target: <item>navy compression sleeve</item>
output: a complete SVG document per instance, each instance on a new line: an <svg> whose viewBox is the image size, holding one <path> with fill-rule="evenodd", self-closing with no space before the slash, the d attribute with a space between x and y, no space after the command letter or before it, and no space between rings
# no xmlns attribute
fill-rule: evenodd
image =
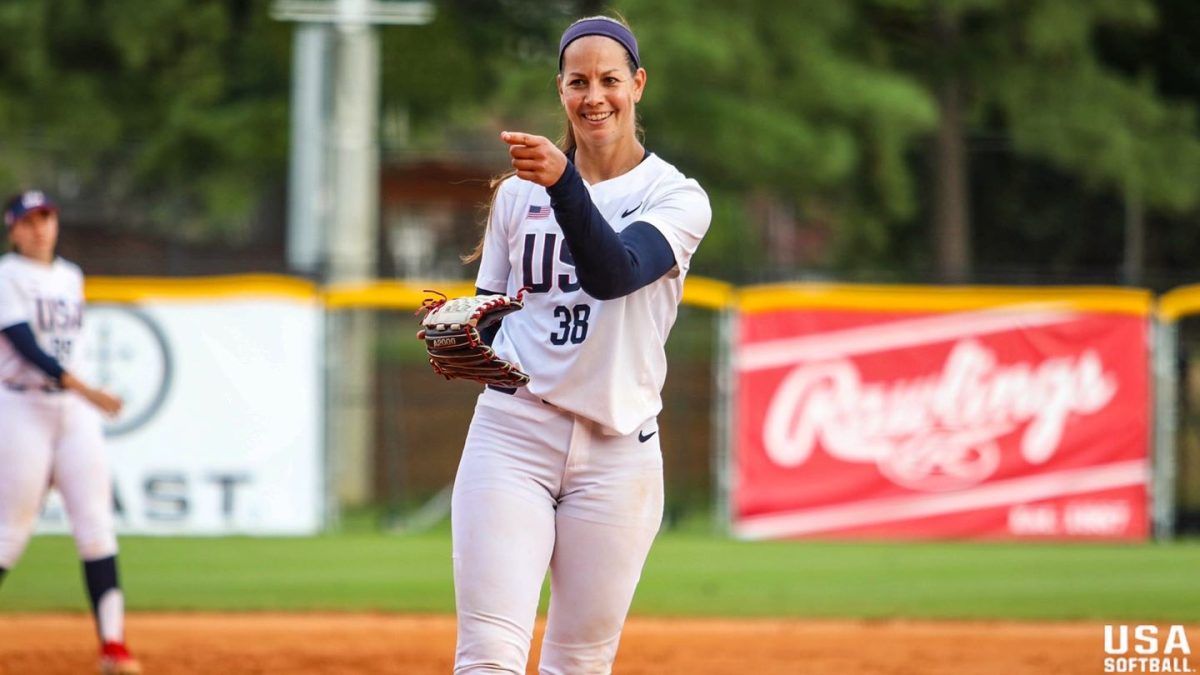
<svg viewBox="0 0 1200 675"><path fill-rule="evenodd" d="M573 163L568 162L566 169L558 181L548 189L553 210L573 258L579 283L582 289L594 298L608 300L629 294L653 282L665 274L675 265L674 254L664 235L652 225L639 220L617 234L598 211Z"/></svg>
<svg viewBox="0 0 1200 675"><path fill-rule="evenodd" d="M6 328L1 331L8 339L18 353L27 361L59 383L65 371L56 359L45 353L38 345L29 323L23 322Z"/></svg>

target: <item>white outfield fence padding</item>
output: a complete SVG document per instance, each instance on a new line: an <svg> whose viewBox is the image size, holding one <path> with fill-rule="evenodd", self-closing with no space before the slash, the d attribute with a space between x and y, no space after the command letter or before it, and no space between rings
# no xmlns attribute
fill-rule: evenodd
<svg viewBox="0 0 1200 675"><path fill-rule="evenodd" d="M119 394L127 403L120 417L107 423L106 432L119 532L171 535L304 535L321 531L324 508L322 353L323 310L316 287L303 281L268 276L189 280L99 279L88 282L89 305L83 346L88 379ZM45 507L39 531L67 531L67 522L56 494Z"/></svg>

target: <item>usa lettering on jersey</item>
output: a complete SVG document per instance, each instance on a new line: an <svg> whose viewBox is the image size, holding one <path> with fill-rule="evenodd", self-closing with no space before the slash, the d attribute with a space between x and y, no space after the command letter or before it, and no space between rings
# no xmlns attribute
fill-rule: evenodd
<svg viewBox="0 0 1200 675"><path fill-rule="evenodd" d="M82 290L82 273L75 265L60 259L49 265L42 265L13 253L0 256L0 330L21 323L28 323L40 348L70 370L79 351L78 342L83 326L85 305ZM26 362L6 340L0 340L0 381L36 386L44 383L45 377L36 367Z"/></svg>

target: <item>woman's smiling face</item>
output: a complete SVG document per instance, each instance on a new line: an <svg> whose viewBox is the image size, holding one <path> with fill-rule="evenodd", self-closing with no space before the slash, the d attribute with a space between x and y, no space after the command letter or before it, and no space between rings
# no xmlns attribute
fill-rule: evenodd
<svg viewBox="0 0 1200 675"><path fill-rule="evenodd" d="M640 68L633 71L629 55L621 44L607 37L594 35L580 38L569 45L563 54L563 67L558 79L560 99L572 126L577 144L598 148L635 137L636 123L635 105L641 98L646 78L645 70Z"/></svg>

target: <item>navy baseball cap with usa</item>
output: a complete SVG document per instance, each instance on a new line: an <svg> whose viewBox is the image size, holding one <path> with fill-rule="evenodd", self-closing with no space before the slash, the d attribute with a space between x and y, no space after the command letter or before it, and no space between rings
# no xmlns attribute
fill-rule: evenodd
<svg viewBox="0 0 1200 675"><path fill-rule="evenodd" d="M39 190L26 190L15 195L6 203L4 211L4 221L6 228L10 227L26 214L39 210L57 212L58 207L45 193Z"/></svg>

